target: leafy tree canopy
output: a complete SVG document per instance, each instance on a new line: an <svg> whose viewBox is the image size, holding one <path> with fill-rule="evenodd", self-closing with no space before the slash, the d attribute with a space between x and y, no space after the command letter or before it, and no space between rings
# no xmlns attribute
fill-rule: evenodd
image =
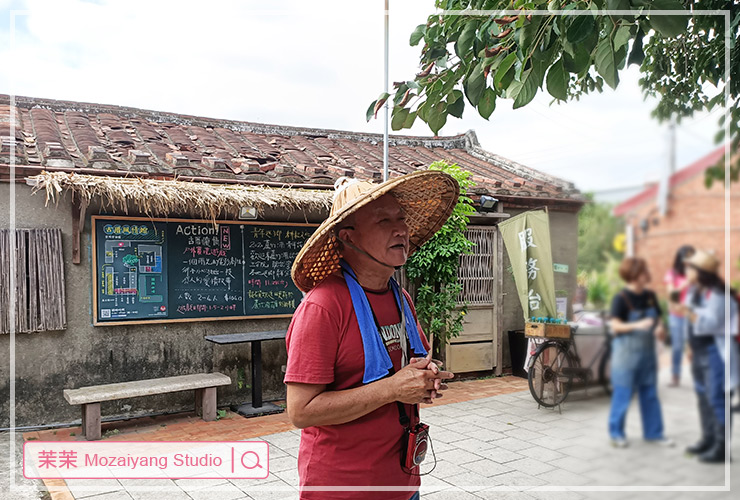
<svg viewBox="0 0 740 500"><path fill-rule="evenodd" d="M593 201L593 194L587 194L588 203L583 206L578 215L578 271L593 271L600 272L604 270L610 257L614 259L621 259L621 253L615 249L614 240L624 229L624 221L612 214L612 204Z"/></svg>
<svg viewBox="0 0 740 500"><path fill-rule="evenodd" d="M472 106L485 120L492 116L498 99L512 99L514 109L527 105L542 88L557 101L567 101L608 86L615 89L619 83L619 72L631 64L639 65L642 76L640 83L646 96L657 97L658 103L652 114L659 120L687 117L700 110L712 111L724 106L725 88L729 84L732 150L737 150L740 139L738 128L740 121L740 56L737 49L740 36L740 0L436 0L435 5L440 11L429 16L426 23L419 25L410 36L410 45L421 47L420 71L413 79L394 83L394 93L382 95L367 108L368 121L389 99L393 106L391 124L393 130L409 129L417 119L424 121L436 136L450 116L461 118L466 106ZM730 10L729 44L731 48L730 81L725 81L725 18L724 14L700 15L697 11ZM519 10L518 15L490 15L479 11L500 11ZM660 10L685 10L689 15L656 15ZM565 11L561 14L543 15L527 14L531 10ZM606 15L605 10L631 10L629 15ZM719 167L709 174L724 179L724 170ZM566 11L591 10L592 14L574 15ZM471 9L469 16L446 12ZM736 164L731 175L736 179L740 164ZM718 133L718 142L725 139L722 128Z"/></svg>
<svg viewBox="0 0 740 500"><path fill-rule="evenodd" d="M475 184L470 178L471 174L455 164L450 165L443 161L437 161L428 166L430 170L439 170L453 176L460 185L460 197L450 217L438 232L409 258L405 265L406 276L414 282L417 289L415 303L418 317L427 334L434 337L435 355L442 355L445 346L450 338L458 336L463 328L463 321L467 305L458 303L458 298L463 286L458 280L458 272L460 255L471 252L473 244L465 235L470 216L475 212L472 200L465 194Z"/></svg>

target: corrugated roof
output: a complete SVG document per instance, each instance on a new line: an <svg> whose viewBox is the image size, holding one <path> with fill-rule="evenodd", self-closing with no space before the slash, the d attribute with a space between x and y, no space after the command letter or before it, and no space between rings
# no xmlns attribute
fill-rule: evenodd
<svg viewBox="0 0 740 500"><path fill-rule="evenodd" d="M119 106L15 96L15 137L10 136L11 109L8 95L0 95L0 164L9 164L9 145L15 141L16 164L30 171L37 169L72 171L85 174L122 175L220 182L329 188L338 177L346 176L379 181L382 175L382 135L334 130L293 127L200 117ZM525 201L533 198L545 205L547 200L569 204L581 204L584 200L572 183L540 172L482 149L474 132L470 131L461 135L441 137L390 136L389 167L391 177L423 168L438 160L453 162L472 172L475 183L474 195L488 194L498 198Z"/></svg>

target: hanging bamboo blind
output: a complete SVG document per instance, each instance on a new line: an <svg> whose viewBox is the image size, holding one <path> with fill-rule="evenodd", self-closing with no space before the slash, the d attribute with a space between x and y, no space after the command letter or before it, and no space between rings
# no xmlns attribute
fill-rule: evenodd
<svg viewBox="0 0 740 500"><path fill-rule="evenodd" d="M52 330L61 330L66 328L66 315L63 259L61 233L59 228L43 229L17 229L14 234L8 229L0 229L0 333L5 334L10 332L10 312L11 298L15 297L15 332L34 332ZM11 258L15 261L15 279L14 290L10 289ZM15 238L15 251L11 255L11 237Z"/></svg>
<svg viewBox="0 0 740 500"><path fill-rule="evenodd" d="M465 234L468 239L474 243L473 252L461 256L458 274L459 281L463 284L463 288L458 299L458 303L467 303L471 305L494 305L495 269L496 227L469 227Z"/></svg>

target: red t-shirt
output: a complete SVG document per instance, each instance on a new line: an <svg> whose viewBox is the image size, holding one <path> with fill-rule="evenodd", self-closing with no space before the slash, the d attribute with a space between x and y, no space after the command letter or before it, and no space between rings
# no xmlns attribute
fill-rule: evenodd
<svg viewBox="0 0 740 500"><path fill-rule="evenodd" d="M400 467L402 430L397 405L393 403L384 406L360 418L346 424L309 427L302 430L298 461L300 486L320 487L324 486L419 487L420 477L407 474ZM361 335L348 288L342 277L330 276L307 294L296 311L288 330L286 340L288 356L285 382L327 385L326 390L336 391L354 388L362 385L365 359ZM396 371L401 369L400 317L392 290L381 292L365 291L376 317ZM413 489L401 491L301 491L301 499L363 499L407 500L414 493ZM422 341L428 350L428 343L417 322ZM413 407L407 404L406 413L412 417ZM410 297L406 295L415 318L416 316Z"/></svg>

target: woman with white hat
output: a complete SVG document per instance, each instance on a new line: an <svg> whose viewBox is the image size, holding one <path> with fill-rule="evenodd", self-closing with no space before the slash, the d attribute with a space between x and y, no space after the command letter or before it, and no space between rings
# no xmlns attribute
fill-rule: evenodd
<svg viewBox="0 0 740 500"><path fill-rule="evenodd" d="M729 331L726 327L726 285L718 274L719 262L712 253L699 250L686 260L687 278L692 287L689 303L685 308L690 322L689 334L692 351L692 368L699 405L700 418L702 429L702 439L686 451L699 455L699 461L713 463L725 462L725 404L727 393L738 388L738 346L736 338L738 326L738 305L732 293L730 298ZM730 387L725 387L725 364L730 368Z"/></svg>

